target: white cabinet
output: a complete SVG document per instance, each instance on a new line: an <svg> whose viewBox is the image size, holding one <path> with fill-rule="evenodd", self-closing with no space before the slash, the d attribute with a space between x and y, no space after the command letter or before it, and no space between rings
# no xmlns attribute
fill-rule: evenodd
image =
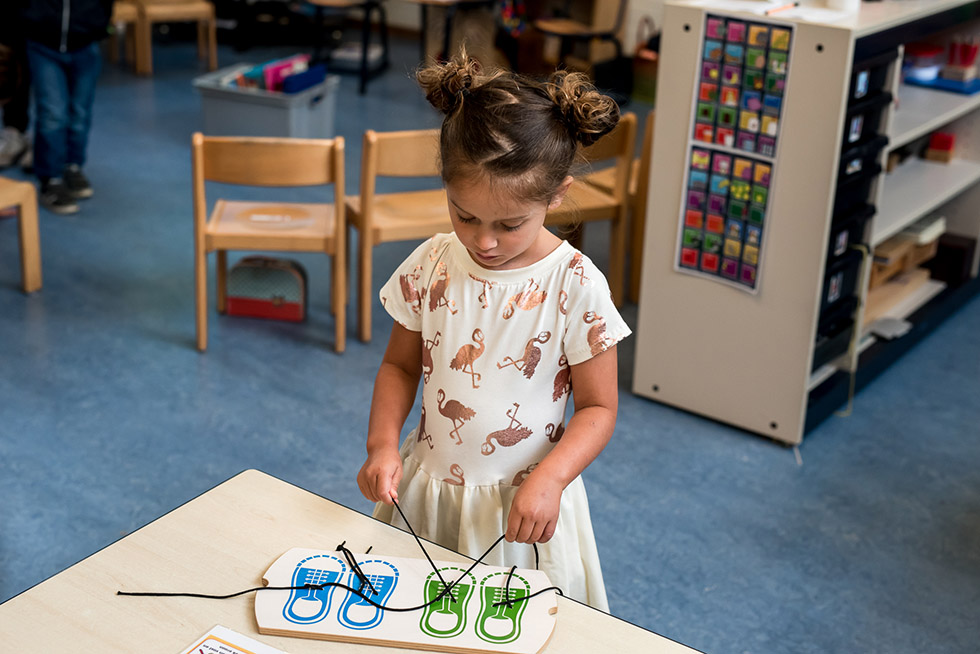
<svg viewBox="0 0 980 654"><path fill-rule="evenodd" d="M787 443L800 443L806 430L845 402L853 380L859 389L928 331L935 322L922 317L943 316L978 292L976 243L980 232L980 98L901 84L899 71L902 44L947 30L968 29L980 14L980 2L941 0L887 0L863 4L859 15L824 23L794 17L793 11L768 17L729 11L736 3L669 3L665 11L657 110L637 336L634 392ZM703 276L687 275L678 264L689 170L708 15L792 27L793 40L773 171L757 286L753 294ZM933 211L947 217L948 232L974 244L969 280L953 289L934 282L894 309L915 324L908 334L892 341L872 338L862 326L868 295L870 261L861 254ZM869 95L883 99L872 130L856 135L854 117L861 94L855 95L855 69L890 52L894 55ZM947 164L910 157L890 173L883 172L889 155L938 129L956 134L956 157ZM859 247L833 253L843 221L866 201L875 211L850 241ZM832 360L824 361L829 302L844 313ZM865 261L850 271L849 303L837 301L845 261ZM849 193L859 200L845 212L841 204ZM870 158L859 159L852 147L864 145Z"/></svg>

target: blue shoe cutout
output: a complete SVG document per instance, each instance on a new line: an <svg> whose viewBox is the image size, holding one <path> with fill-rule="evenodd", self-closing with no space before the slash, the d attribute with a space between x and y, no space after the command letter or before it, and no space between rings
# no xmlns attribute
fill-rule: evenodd
<svg viewBox="0 0 980 654"><path fill-rule="evenodd" d="M371 584L362 586L361 580L353 571L349 575L351 587L363 594L379 605L384 606L395 588L399 574L398 569L388 561L380 560L370 560L359 563L361 570ZM372 629L382 622L384 611L352 592L348 593L339 611L338 622L351 629L360 630Z"/></svg>
<svg viewBox="0 0 980 654"><path fill-rule="evenodd" d="M283 616L287 621L298 624L311 624L322 620L330 610L331 598L335 587L330 586L320 589L293 589L283 611ZM316 584L337 583L347 570L346 564L338 558L330 555L320 554L304 559L298 563L292 577L291 586L302 586L308 584Z"/></svg>

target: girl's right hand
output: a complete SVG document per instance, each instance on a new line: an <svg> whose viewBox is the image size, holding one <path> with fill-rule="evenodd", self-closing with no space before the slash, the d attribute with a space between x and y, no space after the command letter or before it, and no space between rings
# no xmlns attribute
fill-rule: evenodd
<svg viewBox="0 0 980 654"><path fill-rule="evenodd" d="M397 501L397 491L403 472L401 459L397 450L386 449L380 452L370 454L360 470L357 477L358 485L363 495L369 500L392 505L393 501Z"/></svg>

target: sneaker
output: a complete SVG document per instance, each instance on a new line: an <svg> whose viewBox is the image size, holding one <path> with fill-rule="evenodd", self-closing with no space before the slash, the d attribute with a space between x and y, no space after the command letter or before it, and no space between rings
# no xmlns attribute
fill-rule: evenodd
<svg viewBox="0 0 980 654"><path fill-rule="evenodd" d="M54 213L63 215L77 213L79 208L63 180L59 178L52 178L42 183L39 200L41 205Z"/></svg>
<svg viewBox="0 0 980 654"><path fill-rule="evenodd" d="M94 193L90 183L77 164L70 164L65 168L64 175L64 183L73 199L86 199L92 197Z"/></svg>
<svg viewBox="0 0 980 654"><path fill-rule="evenodd" d="M0 134L0 169L14 165L23 160L25 154L30 152L29 142L25 136L17 129L10 127L5 127Z"/></svg>

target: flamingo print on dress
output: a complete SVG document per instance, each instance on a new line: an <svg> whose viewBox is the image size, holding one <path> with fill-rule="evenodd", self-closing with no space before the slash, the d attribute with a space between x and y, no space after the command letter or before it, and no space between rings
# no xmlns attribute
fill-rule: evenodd
<svg viewBox="0 0 980 654"><path fill-rule="evenodd" d="M483 290L477 299L481 301L481 308L485 309L489 307L489 301L488 303L487 293L496 283L496 282L477 277L471 273L468 273L469 277L483 286Z"/></svg>
<svg viewBox="0 0 980 654"><path fill-rule="evenodd" d="M446 402L446 396L444 390L440 388L437 392L437 403L439 412L453 423L454 428L449 432L449 436L455 441L457 445L462 444L462 439L459 432L464 423L475 417L476 413L473 409L466 406L456 400L451 399Z"/></svg>
<svg viewBox="0 0 980 654"><path fill-rule="evenodd" d="M521 292L510 297L507 302L502 315L503 319L508 319L513 316L517 309L528 311L542 304L547 299L547 291L540 291L538 282L529 278L529 282Z"/></svg>
<svg viewBox="0 0 980 654"><path fill-rule="evenodd" d="M520 486L533 471L537 467L538 463L533 463L526 468L518 472L513 479L511 485L514 486Z"/></svg>
<svg viewBox="0 0 980 654"><path fill-rule="evenodd" d="M445 306L452 314L456 314L455 303L447 299L445 295L449 282L449 275L447 266L445 262L440 262L436 268L437 279L429 286L429 312L434 311L441 306Z"/></svg>
<svg viewBox="0 0 980 654"><path fill-rule="evenodd" d="M566 306L568 295L565 290L560 290L559 293L558 309L562 315L567 315L568 313Z"/></svg>
<svg viewBox="0 0 980 654"><path fill-rule="evenodd" d="M461 486L465 485L464 469L458 464L455 463L450 466L450 476L443 479L443 481L452 485Z"/></svg>
<svg viewBox="0 0 980 654"><path fill-rule="evenodd" d="M605 332L606 326L604 319L592 311L587 311L583 316L584 323L592 325L587 334L588 342L593 356L601 353L607 349Z"/></svg>
<svg viewBox="0 0 980 654"><path fill-rule="evenodd" d="M413 312L419 314L421 310L421 302L425 289L420 292L416 285L421 275L422 266L418 265L412 273L400 275L399 280L402 295L406 303L411 304Z"/></svg>
<svg viewBox="0 0 980 654"><path fill-rule="evenodd" d="M558 360L559 370L555 377L553 387L553 402L559 401L562 396L571 391L571 370L568 364L568 359L563 353Z"/></svg>
<svg viewBox="0 0 980 654"><path fill-rule="evenodd" d="M481 380L481 375L475 371L474 366L475 361L482 355L485 349L484 340L484 334L480 328L477 328L473 331L471 340L476 344L476 346L469 344L461 346L456 354L450 362L450 368L470 375L473 389L479 388L477 382Z"/></svg>
<svg viewBox="0 0 980 654"><path fill-rule="evenodd" d="M513 403L513 413L509 409L506 414L510 420L510 424L506 429L495 431L488 435L485 442L481 447L481 454L489 456L497 449L491 441L496 440L501 447L509 447L513 446L532 435L533 431L523 425L517 420L516 415L520 407L519 403Z"/></svg>
<svg viewBox="0 0 980 654"><path fill-rule="evenodd" d="M434 365L432 357L432 349L439 344L439 339L442 333L437 331L432 339L424 339L421 355L421 359L423 372L423 378L424 382L428 383L434 369Z"/></svg>
<svg viewBox="0 0 980 654"><path fill-rule="evenodd" d="M502 369L508 366L512 365L519 370L521 370L527 379L531 379L535 371L537 365L541 358L541 351L536 344L545 344L550 340L551 332L547 331L543 331L535 337L531 339L526 343L522 357L516 360L508 356L504 357L503 363L496 363L498 369Z"/></svg>
<svg viewBox="0 0 980 654"><path fill-rule="evenodd" d="M573 275L579 277L580 285L585 286L586 282L591 280L585 274L585 267L583 261L583 254L577 251L569 263L569 269L573 270Z"/></svg>
<svg viewBox="0 0 980 654"><path fill-rule="evenodd" d="M548 423L545 427L545 432L550 443L556 443L561 440L565 430L565 425L561 422L557 427L552 423Z"/></svg>
<svg viewBox="0 0 980 654"><path fill-rule="evenodd" d="M420 419L417 431L417 438L416 442L419 443L423 441L426 441L431 450L433 449L432 436L426 432L425 424L426 422L426 415L425 408L423 405L420 410Z"/></svg>

